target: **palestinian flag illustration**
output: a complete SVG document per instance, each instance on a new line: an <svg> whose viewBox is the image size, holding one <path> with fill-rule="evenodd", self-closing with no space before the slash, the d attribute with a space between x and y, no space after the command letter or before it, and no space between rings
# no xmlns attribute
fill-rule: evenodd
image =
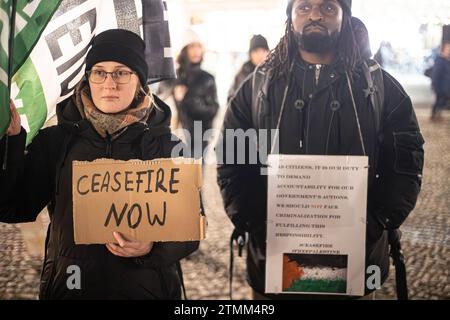
<svg viewBox="0 0 450 320"><path fill-rule="evenodd" d="M348 256L344 255L291 254L283 254L283 292L298 293L320 293L345 294L347 290L347 274Z"/></svg>

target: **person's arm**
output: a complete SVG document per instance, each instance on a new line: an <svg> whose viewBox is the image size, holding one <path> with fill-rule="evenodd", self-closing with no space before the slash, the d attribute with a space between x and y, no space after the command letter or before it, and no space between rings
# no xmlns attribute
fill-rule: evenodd
<svg viewBox="0 0 450 320"><path fill-rule="evenodd" d="M245 79L246 79L248 75L244 74L244 67L241 67L241 68L237 74L236 75L233 82L232 86L229 91L227 101L230 102L233 97L237 92L239 88L243 83Z"/></svg>
<svg viewBox="0 0 450 320"><path fill-rule="evenodd" d="M154 242L150 253L146 255L141 257L135 258L136 263L148 267L163 267L168 266L181 260L197 250L199 246L199 241L185 241L183 242Z"/></svg>
<svg viewBox="0 0 450 320"><path fill-rule="evenodd" d="M159 83L156 93L162 100L164 100L173 95L173 90L176 83L175 80L171 79L170 80L166 80Z"/></svg>
<svg viewBox="0 0 450 320"><path fill-rule="evenodd" d="M239 130L243 133L253 127L251 110L252 92L252 78L250 77L244 83L230 102L229 106L226 113L222 132L223 140L215 147L222 156L218 158L218 182L221 192L226 212L228 216L236 228L241 231L255 231L265 228L266 214L266 177L261 175L261 167L259 160L255 163L250 162L250 152L256 152L256 147L255 149L249 139L245 139L244 148L238 149L238 140L243 137L233 136ZM234 142L234 149L229 145ZM238 159L244 159L243 164Z"/></svg>
<svg viewBox="0 0 450 320"><path fill-rule="evenodd" d="M47 157L48 153L47 147L49 143L48 136L50 130L43 130L37 135L32 144L28 147L25 156L25 149L26 133L24 129L21 129L20 134L6 137L0 140L0 160L3 165L6 148L7 152L6 170L0 167L0 222L12 223L30 222L35 220L38 215L51 199L54 183L54 179L49 168L50 164Z"/></svg>
<svg viewBox="0 0 450 320"><path fill-rule="evenodd" d="M194 87L189 87L186 94L183 99L180 103L180 108L193 119L207 121L212 120L216 116L219 106L217 95L217 90L215 81L213 77L208 75L206 76L204 81L201 82L201 85Z"/></svg>
<svg viewBox="0 0 450 320"><path fill-rule="evenodd" d="M387 229L396 229L403 223L415 206L421 187L424 158L423 139L411 101L398 82L386 74L385 79L385 95L386 99L384 116L383 137L380 153L377 173L379 176L375 183L372 196L369 200L379 222Z"/></svg>

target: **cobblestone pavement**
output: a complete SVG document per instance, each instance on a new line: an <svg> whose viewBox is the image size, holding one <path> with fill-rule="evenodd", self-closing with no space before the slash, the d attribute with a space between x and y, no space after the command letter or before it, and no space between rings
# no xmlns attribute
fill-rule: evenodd
<svg viewBox="0 0 450 320"><path fill-rule="evenodd" d="M38 291L41 266L41 259L33 256L29 255L21 234L20 230L17 226L0 223L0 244L2 249L0 251L0 299L36 299Z"/></svg>
<svg viewBox="0 0 450 320"><path fill-rule="evenodd" d="M402 228L404 235L402 242L406 260L410 296L414 299L450 299L450 230L450 115L446 114L446 119L439 123L430 123L427 112L419 110L418 115L426 142L426 159L423 186L417 206ZM209 222L207 239L202 242L199 250L183 262L188 299L228 299L229 289L228 275L229 261L229 236L232 228L224 212L220 195L215 179L215 170L211 166L207 171L204 191L205 207ZM21 234L17 226L13 225L0 224L0 299L35 299L37 295L41 260L28 254ZM251 299L251 291L245 280L245 262L243 258L235 258L233 293L233 299ZM390 278L376 296L380 299L395 299L394 273L392 268Z"/></svg>

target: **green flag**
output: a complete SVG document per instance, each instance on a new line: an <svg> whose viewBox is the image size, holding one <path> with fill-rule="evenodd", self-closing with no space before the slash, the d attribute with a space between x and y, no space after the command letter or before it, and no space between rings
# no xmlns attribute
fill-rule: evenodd
<svg viewBox="0 0 450 320"><path fill-rule="evenodd" d="M175 77L173 61L171 54L167 8L164 0L66 0L60 1L50 0L32 1L18 0L17 7L16 37L14 43L14 71L9 89L10 95L16 106L21 119L21 125L27 132L27 145L47 121L55 115L57 104L70 97L74 88L84 75L84 61L93 37L104 30L117 28L130 30L140 35L146 43L146 58L150 68L149 83ZM9 115L0 118L0 122L9 122ZM33 7L26 6L34 3Z"/></svg>
<svg viewBox="0 0 450 320"><path fill-rule="evenodd" d="M10 80L13 75L23 66L40 37L50 19L62 0L2 0L0 3L0 27L1 39L0 62L0 138L4 134L9 123L9 106ZM10 36L10 27L11 21L14 21L15 28L14 33L14 43L11 49L8 43ZM9 55L12 50L12 56Z"/></svg>
<svg viewBox="0 0 450 320"><path fill-rule="evenodd" d="M13 67L13 76L23 64L36 44L50 19L62 0L17 0L17 5L15 23L16 26L14 44Z"/></svg>

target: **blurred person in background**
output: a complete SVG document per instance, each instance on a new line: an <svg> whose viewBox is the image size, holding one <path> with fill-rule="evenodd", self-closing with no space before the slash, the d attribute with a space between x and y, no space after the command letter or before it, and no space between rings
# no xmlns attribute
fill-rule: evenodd
<svg viewBox="0 0 450 320"><path fill-rule="evenodd" d="M177 79L171 82L171 90L176 106L178 113L178 118L183 129L185 129L190 136L186 143L190 147L191 153L191 157L198 159L202 157L203 153L209 142L202 139L201 143L194 143L194 125L196 121L198 128L201 124L201 130L202 138L205 131L212 128L213 121L218 111L219 107L216 84L214 76L202 69L201 65L203 61L204 52L204 48L198 35L192 30L187 30L183 36L184 44L177 60L178 65L177 74Z"/></svg>
<svg viewBox="0 0 450 320"><path fill-rule="evenodd" d="M376 61L380 64L380 66L384 68L391 67L396 64L396 54L393 48L391 43L387 41L382 41L378 50L375 54L374 59Z"/></svg>
<svg viewBox="0 0 450 320"><path fill-rule="evenodd" d="M244 81L255 69L259 65L266 59L269 53L269 48L267 40L261 35L254 35L250 41L249 54L249 61L245 62L238 73L235 78L232 86L229 92L228 102L235 93L239 87Z"/></svg>
<svg viewBox="0 0 450 320"><path fill-rule="evenodd" d="M444 108L449 105L450 99L450 40L443 42L440 54L436 59L432 71L432 87L436 94L436 101L432 108L432 112L431 119L438 121L442 119L441 113Z"/></svg>

